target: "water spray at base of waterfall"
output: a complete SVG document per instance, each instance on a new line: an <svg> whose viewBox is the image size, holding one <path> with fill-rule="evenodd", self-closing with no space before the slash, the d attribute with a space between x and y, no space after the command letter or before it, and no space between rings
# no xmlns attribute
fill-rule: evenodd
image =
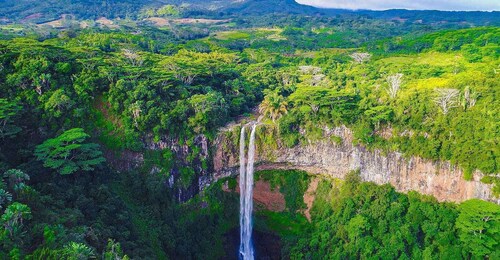
<svg viewBox="0 0 500 260"><path fill-rule="evenodd" d="M254 166L255 144L255 136L256 124L254 124L251 131L248 152L248 159L245 165L245 126L242 127L240 135L240 174L239 178L240 196L240 237L239 258L245 260L254 260L254 251L252 241L252 222L253 200L253 180Z"/></svg>

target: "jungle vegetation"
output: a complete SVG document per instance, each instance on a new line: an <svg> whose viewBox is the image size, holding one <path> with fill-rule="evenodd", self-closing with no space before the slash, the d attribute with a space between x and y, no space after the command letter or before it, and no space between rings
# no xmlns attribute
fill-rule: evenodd
<svg viewBox="0 0 500 260"><path fill-rule="evenodd" d="M238 198L236 193L222 190L236 186L234 179L220 180L201 191L200 182L211 171L213 151L203 149L202 141L214 142L221 127L259 110L268 128L262 134L268 137L262 145L289 147L323 140L326 128L344 125L352 129L355 142L370 149L402 152L406 157L419 156L430 160L447 161L465 170L464 178L471 179L476 170L484 173L483 182L495 184L494 191L500 194L499 177L500 160L499 139L500 31L494 19L473 19L477 27L457 21L443 24L404 22L356 14L306 16L302 14L238 16L238 10L251 10L252 4L222 13L181 9L180 5L152 5L146 9L136 6L136 1L120 1L120 8L103 9L101 1L94 1L84 19L98 18L106 10L120 17L132 13L137 15L120 21L117 28L66 26L63 30L33 25L2 25L0 47L0 259L216 259L233 256L227 246L233 242L229 234L237 227ZM321 179L309 223L303 216L304 205L301 199L311 177L300 171L270 171L256 174L283 192L287 206L285 213L259 212L256 216L256 231L277 235L282 242L282 257L297 259L318 259L327 254L333 259L354 258L403 258L494 259L500 257L500 215L498 205L474 199L461 203L438 203L434 198L415 193L401 194L388 185L363 184L354 172L344 181ZM231 20L212 24L153 26L143 20L152 17L175 19L194 17ZM72 5L83 12L79 0Z"/></svg>

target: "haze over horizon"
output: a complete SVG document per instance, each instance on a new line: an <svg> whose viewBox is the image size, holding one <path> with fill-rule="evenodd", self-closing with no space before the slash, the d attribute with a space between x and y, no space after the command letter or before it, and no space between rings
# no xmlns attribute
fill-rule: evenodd
<svg viewBox="0 0 500 260"><path fill-rule="evenodd" d="M357 10L361 9L376 10L401 9L418 10L431 10L454 11L500 11L500 0L478 0L474 1L466 0L403 0L396 1L386 0L351 0L347 1L343 0L296 0L298 3L323 8L335 8Z"/></svg>

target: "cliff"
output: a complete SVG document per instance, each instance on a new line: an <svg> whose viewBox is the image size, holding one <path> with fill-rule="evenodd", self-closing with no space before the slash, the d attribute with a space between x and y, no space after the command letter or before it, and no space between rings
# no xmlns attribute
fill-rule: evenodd
<svg viewBox="0 0 500 260"><path fill-rule="evenodd" d="M207 186L206 180L212 179L208 177L211 170L209 148L209 142L205 135L197 135L191 144L181 143L178 139L164 136L158 140L154 140L152 135L146 135L142 141L144 148L141 152L135 152L127 150L119 152L105 151L105 157L111 167L118 171L128 171L136 169L152 174L158 174L162 180L164 187L170 189L173 193L177 201L184 202L190 199L200 192L202 188ZM168 152L170 158L165 158L165 152Z"/></svg>
<svg viewBox="0 0 500 260"><path fill-rule="evenodd" d="M341 179L350 171L359 169L361 177L364 181L369 181L379 184L389 183L401 192L416 191L420 193L434 196L440 201L460 202L468 199L477 198L495 202L500 205L500 198L495 198L491 190L492 185L485 184L480 181L483 175L479 171L475 172L471 181L464 180L463 171L447 162L436 162L423 159L418 157L404 158L402 154L397 152L384 153L379 150L370 151L361 145L353 145L353 139L351 130L343 126L332 129L325 129L325 137L320 141L288 148L278 145L278 149L264 150L258 150L256 156L256 170L275 168L304 170L312 174L322 174ZM238 150L236 140L231 140L231 135L222 133L216 140L213 160L214 172L210 180L204 179L204 184L221 178L238 174ZM338 136L342 142L333 142L331 136Z"/></svg>

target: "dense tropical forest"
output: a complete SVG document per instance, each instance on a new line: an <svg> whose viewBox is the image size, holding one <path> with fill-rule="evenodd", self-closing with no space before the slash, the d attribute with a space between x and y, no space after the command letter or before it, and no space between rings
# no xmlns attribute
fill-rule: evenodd
<svg viewBox="0 0 500 260"><path fill-rule="evenodd" d="M488 184L495 196L500 196L500 16L499 12L379 11L355 11L313 8L290 1L160 1L0 1L0 259L235 259L238 255L238 210L239 190L236 176L213 179L215 146L222 129L233 127L230 137L237 144L241 122L260 120L256 138L259 149L277 149L303 146L323 140L328 129L344 126L352 130L354 143L371 151L398 152L406 158L418 157L435 162L447 162L463 171L463 178ZM257 258L272 259L500 259L500 206L493 201L475 199L447 203L417 192L400 193L389 184L381 185L362 181L358 171L351 171L343 180L296 170L269 169L255 172L255 179L282 203L269 208L258 203L254 211L254 242ZM331 142L342 142L333 136ZM308 190L314 185L314 195Z"/></svg>

